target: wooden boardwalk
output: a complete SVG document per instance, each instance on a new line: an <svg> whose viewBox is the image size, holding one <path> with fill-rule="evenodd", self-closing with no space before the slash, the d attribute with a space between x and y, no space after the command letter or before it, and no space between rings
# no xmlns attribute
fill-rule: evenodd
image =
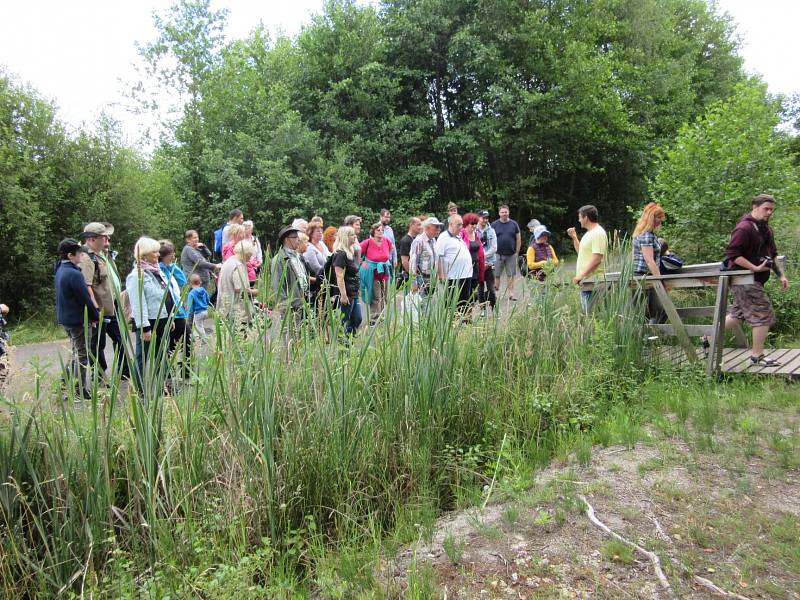
<svg viewBox="0 0 800 600"><path fill-rule="evenodd" d="M778 361L781 365L777 367L750 367L750 348L725 348L723 351L721 369L722 373L744 373L760 375L774 375L800 379L800 348L784 349L766 349L765 354L767 358ZM683 349L679 347L665 347L658 348L657 355L663 360L668 360L679 367L685 365L689 362ZM704 360L706 355L701 347L698 351L698 358Z"/></svg>

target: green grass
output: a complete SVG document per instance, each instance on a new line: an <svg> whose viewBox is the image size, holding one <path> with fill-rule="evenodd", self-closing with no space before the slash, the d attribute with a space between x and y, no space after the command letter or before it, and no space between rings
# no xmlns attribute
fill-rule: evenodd
<svg viewBox="0 0 800 600"><path fill-rule="evenodd" d="M309 329L288 349L262 326L246 340L220 324L213 353L198 365L193 384L166 398L161 394L165 363L152 355L142 393L120 400L115 390L92 389L93 399L80 409L42 394L31 402L14 403L0 434L0 529L0 594L7 598L52 597L64 592L102 597L223 597L233 589L253 590L250 597L291 597L324 586L332 597L357 597L374 585L360 568L403 544L432 537L435 519L445 510L486 501L485 486L496 480L494 494L514 493L531 486L535 467L574 450L579 464L590 464L593 443L633 445L647 437L642 424L678 404L686 420L714 431L733 400L724 393L697 404L708 382L653 372L642 362L640 312L624 292L608 294L591 319L581 317L574 289L549 288L532 310L518 309L506 326L489 320L469 327L455 327L451 307L441 302L417 326L391 311L383 325L358 337L349 345L329 342ZM582 510L571 482L558 480L546 494L559 496L551 518L558 524ZM426 597L435 576L423 566L414 566L407 597ZM776 441L791 462L795 445ZM790 402L777 388L767 401ZM340 334L337 315L331 315L334 341ZM511 512L505 521L516 524L520 515Z"/></svg>
<svg viewBox="0 0 800 600"><path fill-rule="evenodd" d="M55 314L37 314L16 322L12 322L9 327L10 340L13 345L23 345L27 344L49 342L61 340L66 338L64 330L61 326L56 323Z"/></svg>

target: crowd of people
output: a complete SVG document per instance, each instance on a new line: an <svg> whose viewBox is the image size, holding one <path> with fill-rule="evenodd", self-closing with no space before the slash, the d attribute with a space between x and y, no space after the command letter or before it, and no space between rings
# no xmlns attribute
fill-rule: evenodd
<svg viewBox="0 0 800 600"><path fill-rule="evenodd" d="M361 216L348 215L340 227L324 226L323 218L297 219L280 230L270 265L269 292L274 301L269 309L257 301L259 275L265 259L261 244L240 209L231 210L227 223L215 233L214 252L202 243L196 230L186 230L179 258L174 243L141 236L133 248L133 266L124 278L119 276L110 247L114 226L101 222L88 223L77 238L66 238L59 243L55 282L57 317L72 343L71 369L78 395L87 395L91 364L103 379L109 367L105 358L106 337L112 340L117 372L140 386L148 360L161 351L160 361L178 351L182 373L187 374L196 344L206 344L212 329L211 308L235 331L246 333L256 315L268 314L289 339L306 318L321 311L324 301L340 313L344 337L356 335L365 319L372 326L382 318L391 286L399 286L426 310L434 286L441 285L457 299L458 318L469 323L477 307L481 317L496 313L499 299L516 302L515 284L522 247L522 231L506 206L499 206L498 218L492 222L488 209L460 214L457 205L449 203L445 223L428 214L409 218L406 233L397 240L388 209L382 209L378 220L365 228ZM751 211L739 220L726 251L726 268L750 269L757 275L754 286L734 286L728 327L744 320L753 327L752 364L766 366L777 364L764 358L764 341L775 316L763 286L771 270L778 274L784 287L789 283L776 260L777 251L768 221L775 208L775 198L762 194L752 200ZM680 267L681 261L656 234L666 216L659 204L646 205L632 235L634 276L657 276ZM580 238L575 228L566 230L578 256L573 283L602 279L607 265L608 237L594 205L580 207L577 220L585 232ZM559 262L547 227L535 220L527 224L532 235L523 259L529 277L541 283ZM135 333L135 361L126 360L124 327ZM647 299L650 319L662 319L656 298ZM583 310L590 311L595 291L581 291ZM9 309L0 303L0 315ZM501 298L502 279L507 283Z"/></svg>

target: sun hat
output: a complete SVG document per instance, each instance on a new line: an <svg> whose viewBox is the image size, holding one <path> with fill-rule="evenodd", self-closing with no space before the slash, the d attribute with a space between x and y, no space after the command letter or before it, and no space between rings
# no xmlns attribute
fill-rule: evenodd
<svg viewBox="0 0 800 600"><path fill-rule="evenodd" d="M442 223L434 216L432 216L427 218L422 222L423 226L435 225L436 226L440 226L444 223Z"/></svg>
<svg viewBox="0 0 800 600"><path fill-rule="evenodd" d="M538 240L543 234L552 235L550 231L549 231L545 225L539 225L535 227L533 234L534 236L534 240Z"/></svg>
<svg viewBox="0 0 800 600"><path fill-rule="evenodd" d="M278 236L278 243L281 244L284 238L291 233L299 233L300 229L292 225L289 225L284 227L279 231Z"/></svg>
<svg viewBox="0 0 800 600"><path fill-rule="evenodd" d="M114 232L114 226L108 223L94 222L89 222L84 228L79 237L83 239L91 237L104 236L112 236Z"/></svg>

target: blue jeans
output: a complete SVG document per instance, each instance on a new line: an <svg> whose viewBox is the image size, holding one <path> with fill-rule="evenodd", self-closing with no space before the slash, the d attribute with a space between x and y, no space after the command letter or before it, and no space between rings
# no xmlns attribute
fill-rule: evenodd
<svg viewBox="0 0 800 600"><path fill-rule="evenodd" d="M594 293L593 291L581 291L581 305L585 314L589 314L592 300Z"/></svg>
<svg viewBox="0 0 800 600"><path fill-rule="evenodd" d="M349 335L354 335L357 331L362 321L362 313L360 303L358 297L351 297L349 305L340 304L340 308L343 314L343 322L345 329L345 333Z"/></svg>

